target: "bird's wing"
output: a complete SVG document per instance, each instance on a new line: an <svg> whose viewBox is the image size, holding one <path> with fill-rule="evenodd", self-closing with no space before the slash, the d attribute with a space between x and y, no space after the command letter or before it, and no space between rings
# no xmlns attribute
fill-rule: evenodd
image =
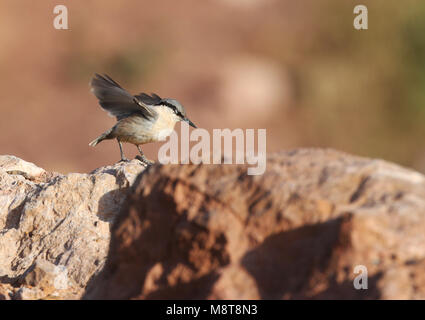
<svg viewBox="0 0 425 320"><path fill-rule="evenodd" d="M157 95L158 94L152 93L151 92L151 96L145 93L140 93L140 94L135 96L138 100L145 104L153 106L158 105L160 105L162 101L162 98Z"/></svg>
<svg viewBox="0 0 425 320"><path fill-rule="evenodd" d="M90 84L92 88L91 90L98 99L100 106L110 114L119 120L129 116L137 114L147 119L153 119L157 117L157 112L141 101L135 96L133 96L124 89L116 82L106 75L95 74L95 75L92 79Z"/></svg>

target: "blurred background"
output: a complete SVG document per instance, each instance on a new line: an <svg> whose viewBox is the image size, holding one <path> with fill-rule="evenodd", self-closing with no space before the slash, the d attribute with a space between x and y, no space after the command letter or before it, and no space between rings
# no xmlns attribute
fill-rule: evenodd
<svg viewBox="0 0 425 320"><path fill-rule="evenodd" d="M115 141L106 141L93 148L87 144L115 123L99 106L88 85L94 72L108 74L132 93L155 92L161 96L177 98L185 107L191 119L200 127L210 130L214 128L267 128L267 151L301 147L329 147L364 156L382 158L425 172L425 1L371 0L367 1L313 0L189 0L153 2L137 0L110 1L90 0L52 1L0 0L0 154L12 154L50 170L65 173L74 171L88 172L100 166L116 162L119 158L119 150ZM353 28L353 8L360 3L369 8L369 30L358 31ZM67 5L69 17L69 30L56 30L53 26L55 5ZM157 159L159 143L144 146L145 152L150 159ZM138 151L133 145L125 145L126 156L134 157Z"/></svg>

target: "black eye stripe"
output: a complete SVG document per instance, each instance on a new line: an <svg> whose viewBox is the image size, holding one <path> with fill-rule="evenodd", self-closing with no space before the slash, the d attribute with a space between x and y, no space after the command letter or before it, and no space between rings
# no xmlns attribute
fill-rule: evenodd
<svg viewBox="0 0 425 320"><path fill-rule="evenodd" d="M158 105L163 105L168 107L172 109L176 109L176 107L172 104L165 101L160 101L162 102Z"/></svg>
<svg viewBox="0 0 425 320"><path fill-rule="evenodd" d="M165 101L162 101L161 104L166 106L172 109L176 115L180 116L178 117L184 118L183 114L172 104Z"/></svg>

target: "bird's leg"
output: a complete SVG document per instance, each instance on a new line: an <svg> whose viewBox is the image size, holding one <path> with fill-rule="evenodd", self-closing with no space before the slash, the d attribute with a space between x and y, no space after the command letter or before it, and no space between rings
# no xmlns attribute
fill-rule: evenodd
<svg viewBox="0 0 425 320"><path fill-rule="evenodd" d="M147 165L151 165L155 162L153 161L152 161L146 158L140 146L141 145L137 145L138 150L140 154L140 155L136 156L136 159L140 160L142 162Z"/></svg>
<svg viewBox="0 0 425 320"><path fill-rule="evenodd" d="M122 147L122 144L120 140L117 139L117 141L119 145L120 150L121 158L120 162L126 162L130 161L125 157Z"/></svg>

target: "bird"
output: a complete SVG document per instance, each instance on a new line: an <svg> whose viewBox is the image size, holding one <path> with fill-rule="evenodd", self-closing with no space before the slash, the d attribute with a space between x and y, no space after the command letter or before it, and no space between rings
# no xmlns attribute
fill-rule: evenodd
<svg viewBox="0 0 425 320"><path fill-rule="evenodd" d="M141 145L153 142L162 141L171 134L176 123L180 121L185 121L192 127L197 128L195 124L187 117L186 112L182 104L175 99L167 98L163 99L158 95L154 93L149 94L143 93L132 95L106 74L101 75L96 73L90 82L91 91L96 97L102 109L106 111L117 120L116 124L88 144L91 146L95 146L104 140L116 139L119 146L121 158L120 162L125 162L130 161L125 156L122 147L123 142L134 144L137 148L140 154L136 158L146 166L155 163L146 158L141 148Z"/></svg>

